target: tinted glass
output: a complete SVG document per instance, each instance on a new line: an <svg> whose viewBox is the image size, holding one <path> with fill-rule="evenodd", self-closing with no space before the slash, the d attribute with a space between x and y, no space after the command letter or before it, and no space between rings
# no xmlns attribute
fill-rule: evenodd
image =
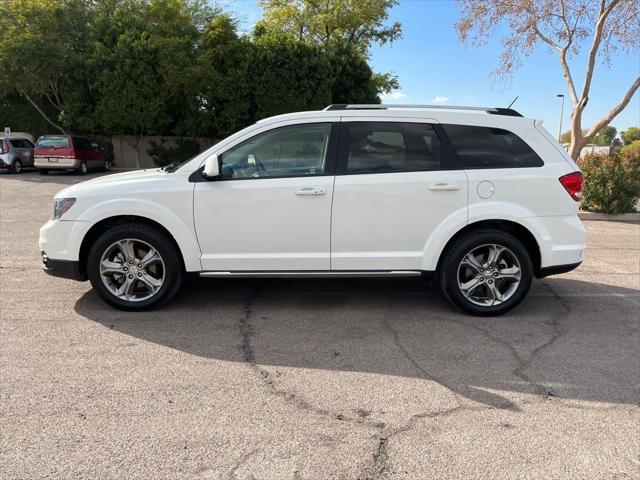
<svg viewBox="0 0 640 480"><path fill-rule="evenodd" d="M26 139L24 139L22 140L23 146L23 148L33 149L34 147L33 143L30 141Z"/></svg>
<svg viewBox="0 0 640 480"><path fill-rule="evenodd" d="M319 175L324 172L331 125L327 123L297 125L279 128L257 135L225 152L222 156L221 176L225 178L251 178Z"/></svg>
<svg viewBox="0 0 640 480"><path fill-rule="evenodd" d="M15 148L23 148L23 145L21 140L13 139L14 140L9 140L10 144Z"/></svg>
<svg viewBox="0 0 640 480"><path fill-rule="evenodd" d="M74 142L79 149L84 150L92 150L92 148L91 144L87 139L83 138L76 138L75 137Z"/></svg>
<svg viewBox="0 0 640 480"><path fill-rule="evenodd" d="M418 123L382 122L354 122L347 125L348 136L347 173L353 174L372 173L383 173L440 170L441 146L439 138L431 125Z"/></svg>
<svg viewBox="0 0 640 480"><path fill-rule="evenodd" d="M486 127L455 125L442 125L452 144L462 167L469 169L496 168L512 168L539 167L543 165L542 159L517 135L504 129Z"/></svg>
<svg viewBox="0 0 640 480"><path fill-rule="evenodd" d="M56 136L46 136L38 138L36 146L40 148L69 148L69 141L68 137Z"/></svg>

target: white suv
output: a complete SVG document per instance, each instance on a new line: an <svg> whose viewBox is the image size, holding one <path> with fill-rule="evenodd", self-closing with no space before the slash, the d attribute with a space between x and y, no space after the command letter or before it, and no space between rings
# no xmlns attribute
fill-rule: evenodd
<svg viewBox="0 0 640 480"><path fill-rule="evenodd" d="M582 261L586 243L585 230L577 215L582 187L581 171L540 123L509 109L468 107L365 105L332 105L321 111L293 113L265 119L225 139L189 161L167 167L105 176L66 188L55 196L53 218L40 229L40 246L46 273L90 282L100 297L117 308L136 311L161 305L175 295L185 272L198 272L202 277L353 276L415 276L435 274L446 296L463 311L479 315L500 315L524 300L533 278L574 270Z"/></svg>

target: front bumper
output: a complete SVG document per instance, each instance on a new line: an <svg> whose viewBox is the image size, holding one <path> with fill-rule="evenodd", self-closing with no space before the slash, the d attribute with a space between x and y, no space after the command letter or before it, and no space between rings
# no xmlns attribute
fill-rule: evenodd
<svg viewBox="0 0 640 480"><path fill-rule="evenodd" d="M47 274L83 281L86 279L82 270L79 254L81 242L90 227L89 222L75 221L50 220L40 228L39 246L43 259L43 268Z"/></svg>
<svg viewBox="0 0 640 480"><path fill-rule="evenodd" d="M43 268L44 272L50 275L78 281L86 281L87 279L81 269L79 261L61 260L50 259L45 252L41 252L43 261Z"/></svg>

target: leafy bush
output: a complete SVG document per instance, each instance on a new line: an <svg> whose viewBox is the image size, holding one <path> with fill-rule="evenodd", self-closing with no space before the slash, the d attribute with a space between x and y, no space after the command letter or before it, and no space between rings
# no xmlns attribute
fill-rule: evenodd
<svg viewBox="0 0 640 480"><path fill-rule="evenodd" d="M150 147L147 152L159 167L163 167L177 161L180 162L188 159L198 154L201 150L199 142L194 139L188 138L178 138L168 146L166 145L167 139L162 139L159 144L153 141L150 142Z"/></svg>
<svg viewBox="0 0 640 480"><path fill-rule="evenodd" d="M635 212L637 203L640 199L640 145L634 146L629 144L629 148L625 148L620 152L609 155L597 154L589 155L583 159L579 163L584 175L584 187L582 203L582 208L589 211L614 214Z"/></svg>

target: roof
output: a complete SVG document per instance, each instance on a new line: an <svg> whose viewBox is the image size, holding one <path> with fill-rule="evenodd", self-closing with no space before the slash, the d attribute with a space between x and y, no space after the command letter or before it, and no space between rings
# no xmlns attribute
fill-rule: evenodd
<svg viewBox="0 0 640 480"><path fill-rule="evenodd" d="M284 122L294 120L319 120L334 121L343 118L350 118L375 117L380 120L401 118L426 119L439 123L502 127L507 128L514 125L532 124L532 119L524 117L511 109L502 109L498 107L479 107L428 105L403 105L381 104L353 105L338 104L329 106L322 110L291 113L279 115L259 120L258 124L267 124Z"/></svg>

